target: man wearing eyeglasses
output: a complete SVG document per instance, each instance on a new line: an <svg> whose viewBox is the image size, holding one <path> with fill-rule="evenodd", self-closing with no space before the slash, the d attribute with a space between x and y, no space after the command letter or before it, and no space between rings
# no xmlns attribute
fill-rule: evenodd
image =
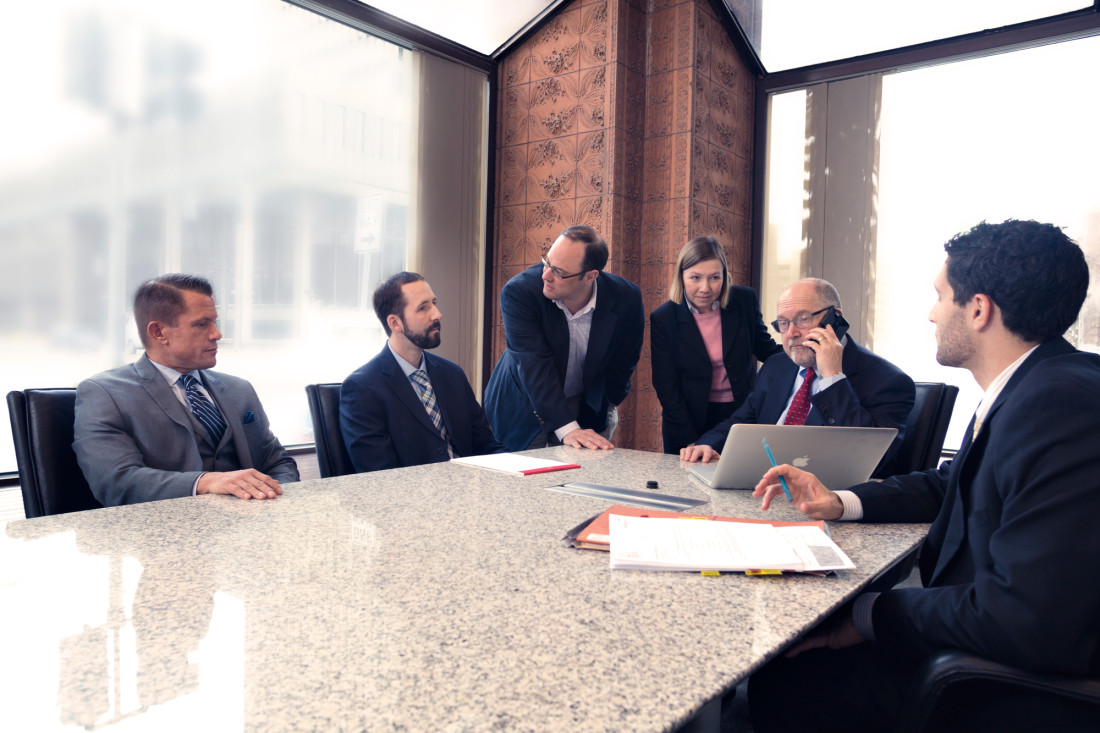
<svg viewBox="0 0 1100 733"><path fill-rule="evenodd" d="M610 449L617 420L617 407L629 393L630 377L639 358L643 341L644 315L640 290L633 282L603 271L608 258L607 244L592 227L579 225L566 228L538 264L513 277L502 289L500 299L507 346L492 373L485 395L485 410L496 437L512 451L558 444L595 449Z"/></svg>
<svg viewBox="0 0 1100 733"><path fill-rule="evenodd" d="M870 352L847 335L839 295L832 283L816 278L807 278L795 283L782 293L777 304L777 318L771 325L781 336L784 353L772 356L762 366L755 388L743 405L726 420L700 437L696 444L682 449L680 458L691 462L716 460L732 425L737 423L815 425L857 427L894 427L899 432L882 460L880 468L888 465L902 439L906 421L914 403L915 388L912 379L894 365Z"/></svg>

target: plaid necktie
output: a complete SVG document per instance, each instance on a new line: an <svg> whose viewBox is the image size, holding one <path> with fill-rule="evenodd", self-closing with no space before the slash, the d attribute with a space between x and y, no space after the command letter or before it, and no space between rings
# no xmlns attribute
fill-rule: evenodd
<svg viewBox="0 0 1100 733"><path fill-rule="evenodd" d="M411 374L410 378L417 390L419 398L423 404L427 413L447 446L449 458L454 458L455 454L452 448L444 426L433 388L424 371L418 369Z"/></svg>
<svg viewBox="0 0 1100 733"><path fill-rule="evenodd" d="M810 400L812 384L816 375L812 367L807 367L803 383L793 398L783 425L804 425L811 406Z"/></svg>
<svg viewBox="0 0 1100 733"><path fill-rule="evenodd" d="M188 402L196 419L205 427L214 446L218 446L225 432L227 426L219 410L198 388L198 381L190 374L182 374L178 381L184 386Z"/></svg>

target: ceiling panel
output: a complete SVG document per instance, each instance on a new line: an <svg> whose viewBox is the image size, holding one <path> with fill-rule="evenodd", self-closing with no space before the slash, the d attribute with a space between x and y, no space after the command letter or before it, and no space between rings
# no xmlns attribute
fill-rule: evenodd
<svg viewBox="0 0 1100 733"><path fill-rule="evenodd" d="M766 72L775 72L854 57L1001 27L1090 7L1094 4L1088 0L923 0L919 3L893 0L723 0L754 49Z"/></svg>
<svg viewBox="0 0 1100 733"><path fill-rule="evenodd" d="M372 0L363 3L486 55L491 55L530 24L540 18L548 8L559 4L562 0Z"/></svg>

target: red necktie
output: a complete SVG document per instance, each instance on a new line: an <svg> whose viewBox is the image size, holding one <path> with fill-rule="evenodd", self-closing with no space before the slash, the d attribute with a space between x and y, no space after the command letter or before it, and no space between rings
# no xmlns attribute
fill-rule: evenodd
<svg viewBox="0 0 1100 733"><path fill-rule="evenodd" d="M793 397L783 425L804 425L811 406L810 399L812 386L815 376L813 367L807 367L803 383Z"/></svg>

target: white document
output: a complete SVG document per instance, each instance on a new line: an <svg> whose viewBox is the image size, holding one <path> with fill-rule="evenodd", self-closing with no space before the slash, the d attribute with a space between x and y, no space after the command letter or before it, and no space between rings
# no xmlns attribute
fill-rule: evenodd
<svg viewBox="0 0 1100 733"><path fill-rule="evenodd" d="M612 569L630 569L672 571L698 571L705 570L728 571L765 570L819 571L855 568L850 560L830 538L817 527L774 527L768 524L708 521L676 518L645 518L610 515L610 565Z"/></svg>
<svg viewBox="0 0 1100 733"><path fill-rule="evenodd" d="M580 468L579 465L546 459L519 455L514 453L500 453L484 455L472 456L452 459L451 462L520 475L526 475L568 469Z"/></svg>
<svg viewBox="0 0 1100 733"><path fill-rule="evenodd" d="M802 526L778 527L776 532L779 532L804 562L803 571L829 571L856 568L851 560L827 534L817 527Z"/></svg>

